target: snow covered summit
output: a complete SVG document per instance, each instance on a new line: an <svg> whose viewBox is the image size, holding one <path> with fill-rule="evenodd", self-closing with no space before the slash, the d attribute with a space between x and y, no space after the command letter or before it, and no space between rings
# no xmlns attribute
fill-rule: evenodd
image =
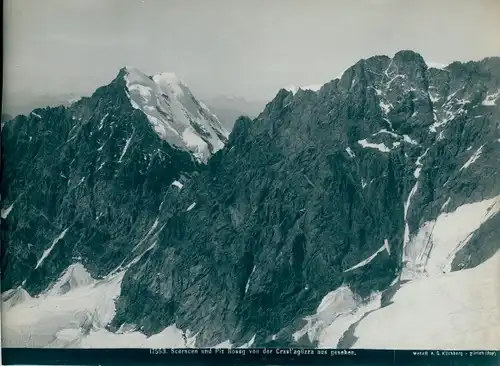
<svg viewBox="0 0 500 366"><path fill-rule="evenodd" d="M133 107L143 112L147 117L152 127L159 136L173 146L189 151L200 161L205 163L209 157L224 146L229 134L213 113L201 102L196 99L187 86L174 73L163 73L149 77L137 69L128 67L124 69L127 92Z"/></svg>

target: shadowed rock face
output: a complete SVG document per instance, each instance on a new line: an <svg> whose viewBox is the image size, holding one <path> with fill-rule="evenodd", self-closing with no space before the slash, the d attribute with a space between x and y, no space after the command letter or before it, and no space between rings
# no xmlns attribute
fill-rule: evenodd
<svg viewBox="0 0 500 366"><path fill-rule="evenodd" d="M361 297L386 289L401 271L404 236L414 234L422 224L464 204L500 195L499 158L499 106L493 101L500 87L500 58L491 58L478 62L454 63L443 69L428 69L420 54L404 50L393 57L379 56L357 62L343 76L324 85L319 91L299 90L294 94L282 89L256 119L240 118L236 122L226 147L214 154L205 167L195 164L188 153L173 149L155 136L142 114L128 105L121 78L70 108L35 110L29 117L19 117L4 126L2 197L6 197L4 208L14 203L14 207L2 224L6 248L3 290L15 287L26 279L25 287L32 295L46 288L78 255L92 274L102 275L144 253L126 272L112 330L124 323L135 324L147 335L157 332L172 324L197 334L197 346L211 346L228 339L240 346L256 334L254 346L282 346L295 344L291 336L303 316L313 313L325 294L345 283ZM454 260L454 268L475 266L498 250L496 216L481 227ZM38 269L34 269L44 251L65 228L70 228ZM388 246L364 266L345 272L378 251L387 239ZM169 185L183 173L183 189ZM100 120L108 113L104 127L99 130ZM271 335L281 332L278 340L271 341Z"/></svg>
<svg viewBox="0 0 500 366"><path fill-rule="evenodd" d="M188 153L174 149L157 137L142 113L132 108L125 92L123 77L121 73L110 85L100 88L89 98L84 98L71 107L37 109L27 116L20 116L6 124L2 131L2 207L13 205L8 217L2 221L3 265L2 289L16 287L26 280L25 287L30 293L39 293L69 265L80 259L93 275L101 276L110 272L129 256L131 251L153 224L160 205L165 195L178 193L169 184L183 174L187 177L198 168ZM56 243L41 265L36 267L44 252L66 228L65 235Z"/></svg>

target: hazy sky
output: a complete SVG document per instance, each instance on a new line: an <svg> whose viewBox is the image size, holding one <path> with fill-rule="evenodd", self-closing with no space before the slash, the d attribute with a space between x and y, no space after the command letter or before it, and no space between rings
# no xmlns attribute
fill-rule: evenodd
<svg viewBox="0 0 500 366"><path fill-rule="evenodd" d="M412 49L421 53L428 61L447 63L453 60L471 60L500 54L500 0L494 0L211 0L4 0L4 80L7 93L25 92L54 94L71 92L88 93L113 79L122 65L134 66L149 74L165 71L174 72L188 84L196 95L204 98L220 94L242 96L248 99L266 99L272 97L280 87L290 85L321 84L334 78L357 60L376 54L393 54L400 49Z"/></svg>

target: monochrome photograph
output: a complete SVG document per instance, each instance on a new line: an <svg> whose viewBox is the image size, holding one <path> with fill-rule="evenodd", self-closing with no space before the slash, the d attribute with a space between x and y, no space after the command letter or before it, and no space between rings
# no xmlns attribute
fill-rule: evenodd
<svg viewBox="0 0 500 366"><path fill-rule="evenodd" d="M500 339L500 2L493 0L330 0L39 0L4 0L4 30L1 138L1 342L6 365L14 356L45 349L139 349L192 354L203 348L241 357L256 349L315 350L316 354L369 350L440 352L491 351L489 362L498 362Z"/></svg>

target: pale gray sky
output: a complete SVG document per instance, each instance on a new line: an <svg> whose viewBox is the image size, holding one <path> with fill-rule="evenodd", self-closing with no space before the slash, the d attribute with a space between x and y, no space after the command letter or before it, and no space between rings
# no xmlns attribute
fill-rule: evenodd
<svg viewBox="0 0 500 366"><path fill-rule="evenodd" d="M479 59L487 56L500 55L500 1L494 0L193 0L4 0L4 78L7 93L88 93L112 80L122 65L134 66L149 74L165 71L174 72L188 84L196 95L204 98L219 94L242 96L249 100L271 98L281 86L321 84L332 79L359 59L378 54L393 54L400 49L412 49L419 52L429 61L445 63L455 60Z"/></svg>

